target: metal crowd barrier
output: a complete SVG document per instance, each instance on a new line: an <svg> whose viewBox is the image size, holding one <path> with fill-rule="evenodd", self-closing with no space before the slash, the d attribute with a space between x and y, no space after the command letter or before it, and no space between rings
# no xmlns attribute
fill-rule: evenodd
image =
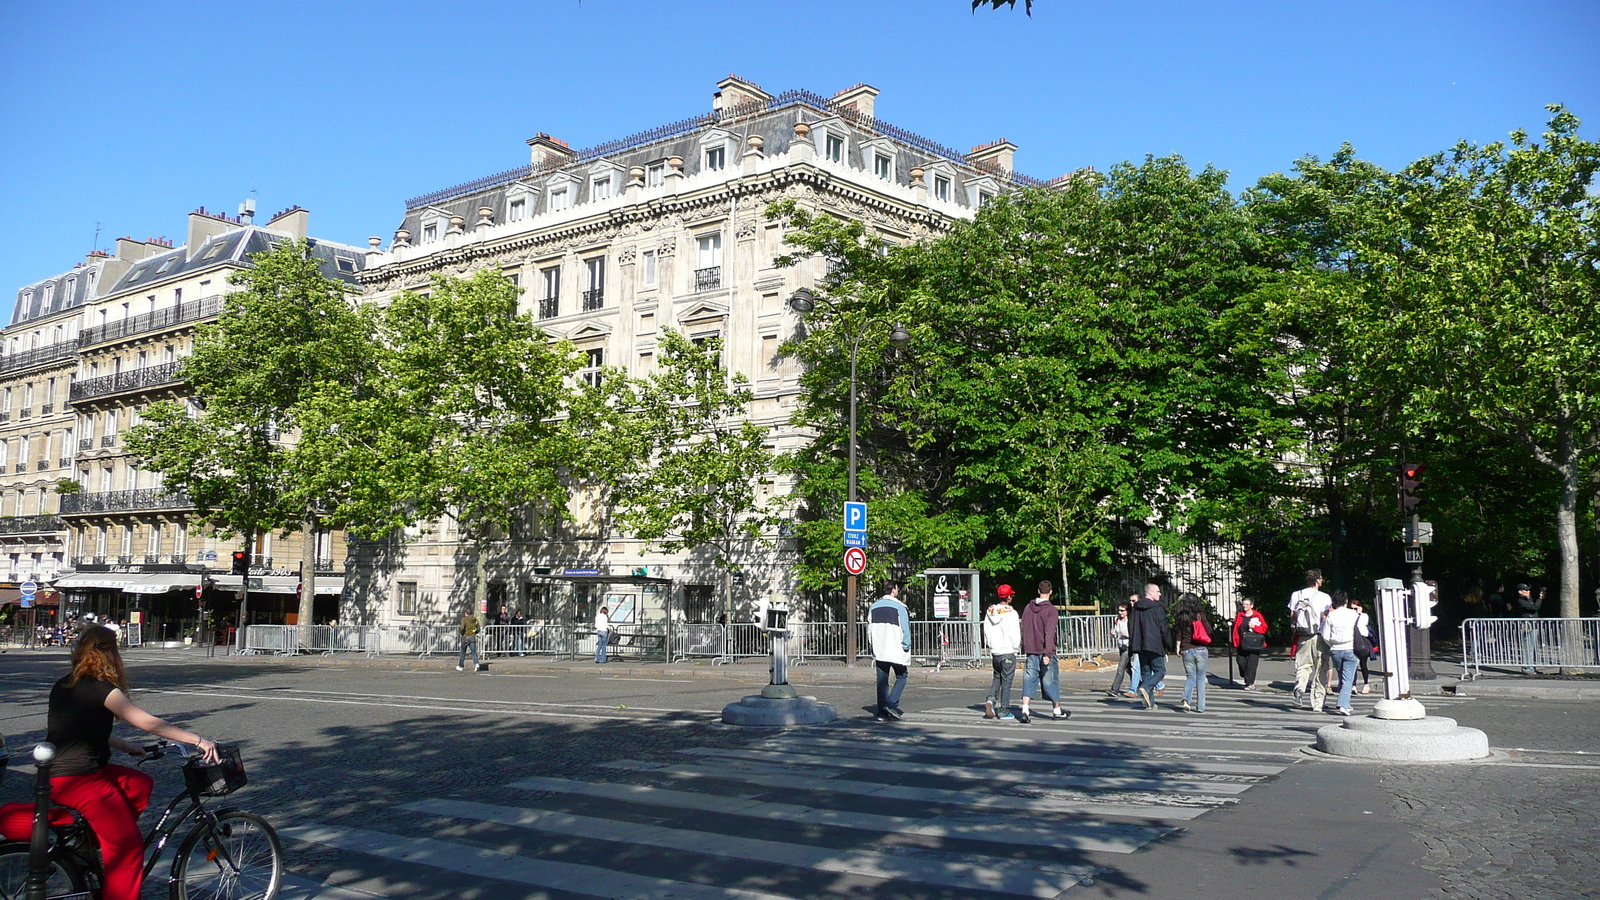
<svg viewBox="0 0 1600 900"><path fill-rule="evenodd" d="M297 626L277 625L250 625L245 630L244 653L272 653L278 655L289 655L294 644L294 637L290 632Z"/></svg>
<svg viewBox="0 0 1600 900"><path fill-rule="evenodd" d="M1462 622L1463 680L1481 677L1483 667L1510 668L1524 671L1542 668L1577 669L1600 669L1600 618L1473 618Z"/></svg>
<svg viewBox="0 0 1600 900"><path fill-rule="evenodd" d="M612 624L607 639L607 657L638 659L657 656L667 658L667 630L665 623ZM592 627L575 629L572 642L572 658L593 658L597 645L597 634Z"/></svg>
<svg viewBox="0 0 1600 900"><path fill-rule="evenodd" d="M1117 644L1110 631L1117 617L1113 614L1109 615L1062 616L1059 623L1058 653L1087 659L1097 654L1117 655L1119 651Z"/></svg>
<svg viewBox="0 0 1600 900"><path fill-rule="evenodd" d="M377 626L285 625L251 625L245 630L246 640L244 651L248 653L271 653L277 655L291 655L298 652L319 653L326 655L344 652L358 652L373 657L383 652L382 629Z"/></svg>

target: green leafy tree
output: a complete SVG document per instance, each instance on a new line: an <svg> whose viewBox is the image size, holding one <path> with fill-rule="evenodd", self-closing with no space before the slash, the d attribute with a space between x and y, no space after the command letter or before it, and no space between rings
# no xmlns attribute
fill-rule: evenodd
<svg viewBox="0 0 1600 900"><path fill-rule="evenodd" d="M732 573L754 548L766 543L765 531L773 522L774 502L765 495L772 482L776 459L767 445L768 429L749 418L753 392L744 373L729 372L722 363L720 339L711 338L698 345L672 329L663 330L658 346L658 369L632 386L625 426L614 433L613 462L624 464L611 470L612 498L619 528L667 551L703 552L723 572L731 622Z"/></svg>
<svg viewBox="0 0 1600 900"><path fill-rule="evenodd" d="M294 439L304 426L302 415L310 399L331 392L361 391L372 369L376 318L371 309L355 304L346 285L323 275L307 241L291 241L252 257L252 266L229 277L238 290L227 295L216 323L199 327L192 354L183 361L181 373L193 394L193 403L156 402L143 412L143 422L125 435L124 444L146 469L162 474L166 488L186 494L198 519L218 534L253 536L262 532L299 530L314 524L332 499L323 492L325 485L296 477L303 466L302 449ZM310 625L313 592L307 589L300 605L300 622ZM313 559L307 558L304 571L313 572Z"/></svg>

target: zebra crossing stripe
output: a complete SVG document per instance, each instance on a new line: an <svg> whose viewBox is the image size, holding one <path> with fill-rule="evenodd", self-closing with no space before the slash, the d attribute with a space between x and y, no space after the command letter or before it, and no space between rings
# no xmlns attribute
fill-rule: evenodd
<svg viewBox="0 0 1600 900"><path fill-rule="evenodd" d="M1013 751L908 741L885 742L832 739L807 739L804 745L813 753L836 751L841 754L875 753L887 758L907 758L924 755L936 755L961 759L988 760L998 762L1032 762L1071 766L1101 764L1125 770L1171 771L1176 765L1171 762L1143 759L1128 759L1097 754L1087 749L1081 753L1061 752L1057 753ZM1207 761L1202 760L1175 764L1185 772L1270 776L1280 774L1287 766ZM788 735L770 740L769 745L778 746L800 742L797 738Z"/></svg>
<svg viewBox="0 0 1600 900"><path fill-rule="evenodd" d="M624 760L600 764L604 767L622 771L653 772L679 777L735 781L761 786L848 794L852 796L952 805L965 809L1000 809L1016 812L1087 814L1110 817L1152 819L1190 819L1202 814L1208 807L1197 808L1195 799L1175 794L1168 800L1140 794L1135 801L1091 799L1069 792L1038 791L1039 796L1011 796L941 788L913 787L805 775L781 769L716 768L684 764L670 765Z"/></svg>
<svg viewBox="0 0 1600 900"><path fill-rule="evenodd" d="M881 879L1045 898L1052 898L1094 872L1089 866L1073 871L1034 866L1020 860L996 860L933 852L920 848L905 854L795 844L540 810L499 806L466 801L435 799L402 805L404 810L461 819L470 819L564 835L801 868ZM1118 842L1107 842L1105 846L1082 848L1114 852L1133 852Z"/></svg>
<svg viewBox="0 0 1600 900"><path fill-rule="evenodd" d="M1143 730L1115 730L1127 726L1104 726L1095 728L1091 735L1096 738L1114 737L1135 739L1145 746L1175 742L1235 745L1254 745L1280 751L1315 743L1314 731L1257 737L1245 737L1229 735L1198 734L1173 728L1173 722L1151 722L1151 728ZM959 715L918 713L892 724L895 729L937 733L934 729L978 729L991 735L1014 729L977 718L971 712L963 711ZM1086 734L1082 731L1073 732L1070 725L1054 725L1042 720L1027 726L1031 733L1042 737L1053 735L1070 738Z"/></svg>
<svg viewBox="0 0 1600 900"><path fill-rule="evenodd" d="M1103 790L1182 791L1224 794L1240 794L1252 787L1256 778L1244 783L1185 778L1178 774L1167 777L1144 777L1048 774L999 769L939 765L817 755L784 751L739 750L711 748L690 748L678 752L694 756L755 762L759 765L827 767L916 774L949 779L969 779L992 783L1019 784L1043 787L1069 787ZM1248 776L1215 776L1219 778L1232 778Z"/></svg>
<svg viewBox="0 0 1600 900"><path fill-rule="evenodd" d="M430 867L462 874L593 896L631 898L635 900L793 900L786 897L754 891L683 882L613 871L594 866L517 856L473 846L430 838L403 837L359 828L314 823L279 828L277 833L284 837L366 855Z"/></svg>

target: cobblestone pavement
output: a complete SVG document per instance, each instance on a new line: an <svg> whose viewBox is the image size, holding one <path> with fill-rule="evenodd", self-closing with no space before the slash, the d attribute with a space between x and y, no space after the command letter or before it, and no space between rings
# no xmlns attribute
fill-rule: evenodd
<svg viewBox="0 0 1600 900"><path fill-rule="evenodd" d="M455 675L451 661L396 667L319 667L256 659L205 660L182 654L129 654L137 703L207 735L243 744L252 782L229 803L267 814L279 822L318 822L337 828L373 829L405 839L433 838L489 847L514 845L513 837L456 819L397 815L407 803L470 802L560 808L561 798L538 792L507 793L506 785L531 776L589 782L616 780L615 761L645 766L682 764L685 752L762 751L770 732L733 730L712 723L722 706L752 691L733 677L687 677L667 671L498 667L490 676ZM1102 876L1090 890L1101 896L1168 897L1162 887L1191 877L1191 867L1207 865L1210 889L1281 879L1272 896L1320 896L1307 868L1347 869L1346 887L1362 896L1424 897L1426 889L1386 894L1377 885L1423 883L1399 874L1412 858L1437 877L1434 898L1600 897L1592 865L1600 840L1600 704L1443 699L1436 710L1489 732L1491 746L1510 749L1491 765L1379 766L1286 760L1291 770L1128 857L1077 853L1068 860ZM1100 770L1114 757L1184 760L1207 746L1167 751L1103 735L1130 728L1182 746L1186 734L1217 734L1221 760L1254 728L1309 735L1323 718L1283 711L1276 691L1249 696L1213 685L1213 714L1189 719L1169 708L1145 725L1130 709L1074 691L1071 705L1081 720L1063 725L1034 724L1029 735L1056 735L1094 749ZM1323 840L1307 834L1301 793L1337 789L1341 783L1390 807L1391 848L1379 867L1343 862L1324 849L1328 841L1372 839L1358 809L1345 832L1327 821ZM41 737L44 693L66 664L61 652L0 655L0 724L15 753ZM914 680L904 703L913 720L970 749L995 727L962 718L983 698L981 686ZM370 896L352 873L371 869L371 858L324 843L296 840L292 849L297 885L346 884L350 889L298 894L344 900ZM858 722L871 695L871 669L821 678L809 689ZM471 879L444 885L421 878L396 896L454 898ZM178 790L176 766L155 764L158 801ZM910 895L853 883L853 896L968 896L965 892ZM24 799L28 779L15 772L4 780L4 801ZM1056 789L1045 794L1059 801L1105 797ZM1277 856L1251 847L1269 838L1286 841ZM1041 864L1040 854L1018 851L1015 864ZM524 855L560 855L571 841ZM639 824L651 815L610 812ZM1314 854L1288 845L1304 837ZM162 896L164 885L150 885L146 897ZM912 846L895 852L949 852Z"/></svg>

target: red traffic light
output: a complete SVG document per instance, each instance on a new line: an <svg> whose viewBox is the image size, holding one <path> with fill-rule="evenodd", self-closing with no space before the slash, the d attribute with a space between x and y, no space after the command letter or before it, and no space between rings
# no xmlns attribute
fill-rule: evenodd
<svg viewBox="0 0 1600 900"><path fill-rule="evenodd" d="M1422 464L1403 462L1395 465L1395 470L1398 476L1399 503L1403 514L1409 514L1421 501L1415 492L1420 486L1420 477L1426 467Z"/></svg>

